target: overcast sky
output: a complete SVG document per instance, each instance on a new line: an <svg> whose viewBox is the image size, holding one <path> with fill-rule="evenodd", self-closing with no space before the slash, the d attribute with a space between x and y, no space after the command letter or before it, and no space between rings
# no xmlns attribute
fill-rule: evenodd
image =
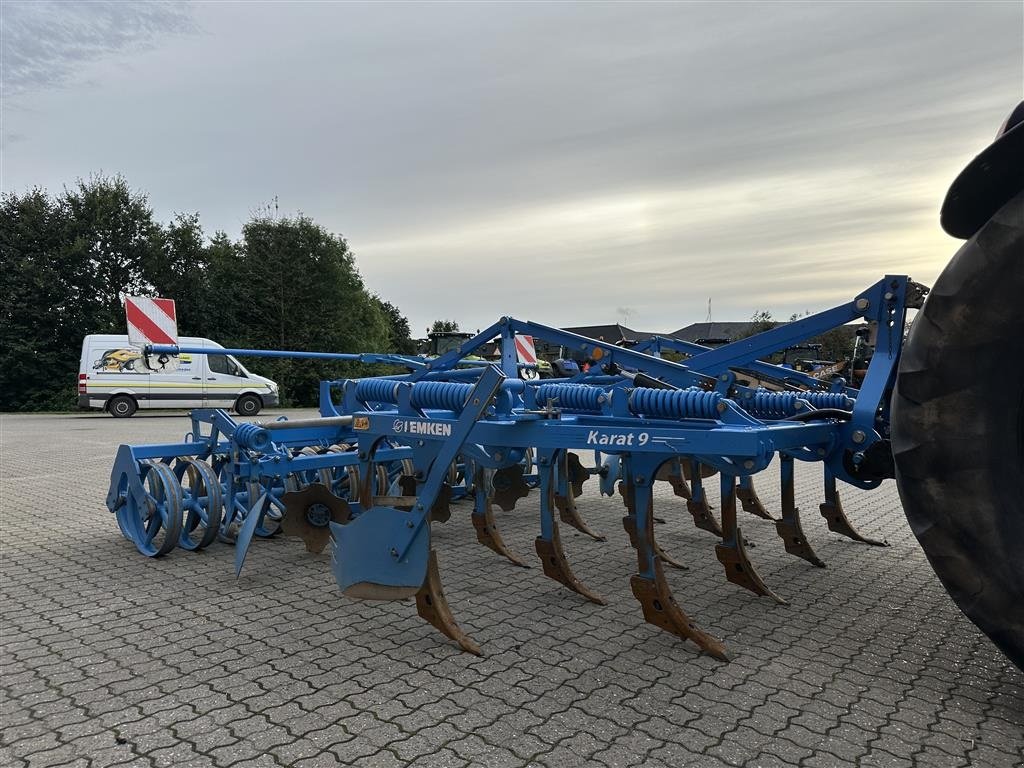
<svg viewBox="0 0 1024 768"><path fill-rule="evenodd" d="M20 192L38 184L53 191L93 172L120 173L147 194L159 220L198 210L207 233L222 229L235 236L253 211L276 197L283 216L301 211L348 239L368 287L402 308L417 334L435 317L453 318L472 331L506 314L561 326L618 321L642 330L669 331L706 317L709 297L713 320L747 319L755 310L769 309L778 317L842 302L889 271L931 282L959 244L938 228L938 209L952 177L987 143L1024 91L1024 3L442 4L242 3L172 4L5 2L2 8L2 190Z"/></svg>

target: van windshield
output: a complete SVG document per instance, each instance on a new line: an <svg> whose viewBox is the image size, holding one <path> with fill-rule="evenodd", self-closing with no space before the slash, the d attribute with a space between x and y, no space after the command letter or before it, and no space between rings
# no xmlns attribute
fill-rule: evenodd
<svg viewBox="0 0 1024 768"><path fill-rule="evenodd" d="M232 356L228 355L227 358L230 364L234 366L236 370L233 374L245 378L249 376L248 372L240 362Z"/></svg>

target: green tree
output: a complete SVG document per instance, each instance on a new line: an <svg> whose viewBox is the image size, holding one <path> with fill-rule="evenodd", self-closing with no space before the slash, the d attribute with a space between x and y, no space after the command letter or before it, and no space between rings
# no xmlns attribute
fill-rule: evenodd
<svg viewBox="0 0 1024 768"><path fill-rule="evenodd" d="M387 351L411 355L416 353L417 346L415 341L411 337L411 329L407 318L403 316L398 308L389 302L385 301L375 294L372 298L383 313L388 325L388 342Z"/></svg>
<svg viewBox="0 0 1024 768"><path fill-rule="evenodd" d="M146 270L161 246L161 232L143 193L131 190L124 178L96 175L85 181L79 180L74 188L65 190L58 203L67 211L64 234L66 267L75 270L71 278L78 289L79 310L86 323L80 326L87 333L122 333L125 327L123 297L127 295L144 295L152 293L152 287L146 277Z"/></svg>
<svg viewBox="0 0 1024 768"><path fill-rule="evenodd" d="M458 332L460 329L459 324L455 321L444 319L439 319L434 321L430 329L429 333L439 333Z"/></svg>
<svg viewBox="0 0 1024 768"><path fill-rule="evenodd" d="M740 338L746 338L777 327L780 324L774 320L772 313L768 310L759 310L754 313L751 318L751 324L747 331L740 336Z"/></svg>
<svg viewBox="0 0 1024 768"><path fill-rule="evenodd" d="M301 215L295 218L255 218L245 225L233 267L236 295L234 321L240 323L229 330L227 341L233 345L263 348L342 352L380 351L389 344L389 322L379 303L366 290L346 241ZM319 380L358 374L359 369L351 365L318 361L284 359L260 361L259 371L280 381L286 403L309 405L317 403Z"/></svg>
<svg viewBox="0 0 1024 768"><path fill-rule="evenodd" d="M159 233L159 248L153 249L146 264L146 277L153 287L155 294L175 300L179 334L184 335L205 335L203 327L211 307L217 300L212 294L209 282L210 264L210 253L204 242L204 237L198 213L188 214L177 214L175 219Z"/></svg>
<svg viewBox="0 0 1024 768"><path fill-rule="evenodd" d="M144 268L160 245L160 227L154 223L145 195L130 189L122 177L92 176L54 198L39 188L21 195L7 194L0 199L0 386L0 410L72 407L75 401L75 379L83 336L89 333L124 332L123 294L148 294L151 289Z"/></svg>

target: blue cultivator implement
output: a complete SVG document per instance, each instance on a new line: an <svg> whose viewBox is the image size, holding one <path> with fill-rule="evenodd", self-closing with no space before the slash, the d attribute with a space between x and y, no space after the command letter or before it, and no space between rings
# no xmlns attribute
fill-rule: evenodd
<svg viewBox="0 0 1024 768"><path fill-rule="evenodd" d="M677 564L655 542L652 486L667 481L700 527L717 536L716 552L729 581L777 600L748 558L737 509L770 518L753 487L753 476L778 460L782 508L775 524L787 552L822 566L803 531L793 487L795 461L821 464L824 489L820 509L832 531L866 543L842 511L839 482L868 490L895 476L909 522L941 580L962 610L1020 667L1024 665L1024 437L1024 312L1019 311L1024 282L1024 103L1019 105L996 140L954 182L941 211L945 231L967 240L929 292L903 276L887 276L845 304L718 349L654 338L639 350L629 350L530 322L506 318L433 361L377 355L333 357L392 363L405 369L395 376L321 383L321 419L239 424L222 410L193 411L192 430L179 445L120 446L106 502L126 536L148 557L204 548L218 539L235 544L235 571L240 571L253 538L281 534L300 538L313 553L331 547L333 573L344 595L364 599L415 599L419 614L469 652L480 650L455 622L442 589L430 528L450 518L453 500L467 499L478 541L520 566L526 564L506 548L492 506L510 510L538 489L540 528L535 547L545 574L591 602L605 602L572 572L560 542L560 521L597 538L574 506L586 479L597 475L603 494L621 493L625 508L624 527L639 559L630 585L648 623L692 641L717 659L727 657L723 643L699 629L672 596L663 568ZM857 319L870 323L876 338L873 357L858 388L839 378L828 381L764 362L765 356ZM562 380L523 381L514 350L515 335L528 334L593 361L588 371ZM496 337L502 341L499 366L465 360ZM717 516L708 503L703 483L717 474L722 506ZM681 364L660 358L666 348L689 355ZM910 334L903 343L908 310L919 309ZM579 461L578 452L596 457L590 468ZM148 350L164 354L191 351L171 347Z"/></svg>
<svg viewBox="0 0 1024 768"><path fill-rule="evenodd" d="M621 493L626 510L623 525L639 557L630 584L648 622L691 641L718 659L727 657L724 644L699 629L673 598L663 568L678 565L655 542L652 487L664 480L684 499L696 525L717 535L716 553L730 582L783 602L762 580L748 557L737 515L738 508L769 519L751 479L777 458L781 466L782 508L776 526L787 552L823 566L804 534L793 494L794 461L821 463L825 474L822 511L833 531L870 544L881 544L859 535L843 512L836 482L872 489L892 474L888 404L899 361L907 309L921 306L926 290L903 276L887 276L846 304L715 350L689 344L684 364L507 317L435 360L389 359L408 370L401 375L322 383L320 419L239 424L221 410L193 411L192 430L182 444L120 447L107 500L123 531L145 555L163 555L175 547L198 550L219 538L236 544L236 570L240 571L253 536L299 536L313 553L331 544L333 573L344 594L361 599L417 599L419 614L471 653L480 649L455 623L444 595L431 542L431 525L448 519L452 500L469 498L477 540L518 565L525 565L503 542L492 506L510 510L534 489L539 490L540 529L535 548L545 574L590 601L605 602L573 573L560 542L560 521L597 538L574 505L585 480L596 474L605 494ZM879 331L864 385L856 390L840 379L829 382L761 361L770 353L854 320L870 321ZM521 333L572 349L595 361L588 372L565 380L523 381L512 340ZM504 352L500 365L467 365L463 362L497 337ZM716 474L722 490L720 514L709 508L703 483ZM597 456L593 467L583 466L579 454ZM154 347L153 353L189 351Z"/></svg>

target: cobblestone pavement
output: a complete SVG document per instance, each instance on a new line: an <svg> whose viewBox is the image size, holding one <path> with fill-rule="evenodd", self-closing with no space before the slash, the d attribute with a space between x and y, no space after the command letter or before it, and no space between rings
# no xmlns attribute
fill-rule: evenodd
<svg viewBox="0 0 1024 768"><path fill-rule="evenodd" d="M592 481L579 503L590 524L610 535L602 544L565 530L566 549L579 577L609 599L608 607L592 605L543 577L539 567L518 570L478 544L462 507L435 534L448 596L460 624L484 647L483 659L464 654L416 616L412 603L357 603L341 597L330 574L327 555L311 556L294 540L260 541L254 546L240 580L233 579L231 547L219 544L200 554L176 551L162 560L144 559L120 533L103 505L113 454L119 442L169 442L181 439L187 423L180 414L118 421L99 415L0 417L2 574L1 766L156 766L553 766L1010 766L1024 764L1024 679L954 607L932 573L904 521L893 484L873 493L845 492L848 513L869 535L888 538L890 549L868 547L831 535L818 515L818 469L798 466L798 496L814 546L829 567L820 570L784 553L771 523L744 516L743 527L763 576L791 605L777 605L725 582L710 535L694 528L679 499L659 490L659 543L692 567L668 574L680 603L704 628L726 640L735 660L724 665L644 623L627 581L636 561L621 527L621 502L599 497ZM534 497L500 518L508 541L522 555L532 555L538 515ZM778 493L770 471L758 483L764 502L777 509Z"/></svg>

